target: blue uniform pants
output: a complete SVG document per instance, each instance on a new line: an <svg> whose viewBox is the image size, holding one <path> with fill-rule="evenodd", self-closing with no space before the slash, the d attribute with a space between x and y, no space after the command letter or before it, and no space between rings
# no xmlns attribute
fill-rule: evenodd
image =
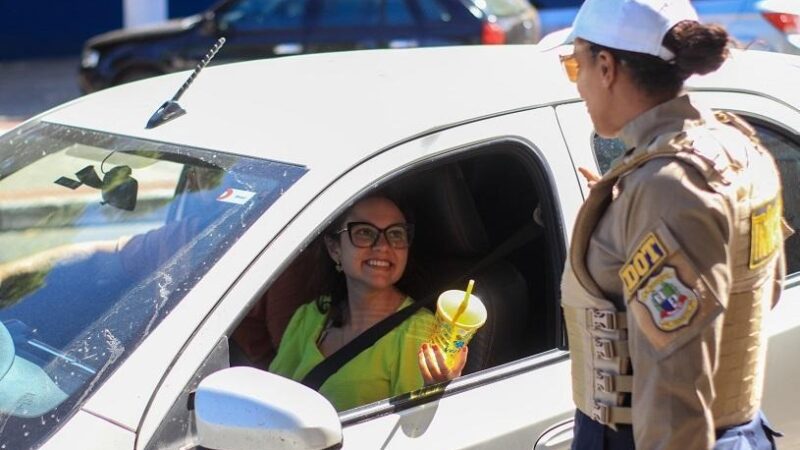
<svg viewBox="0 0 800 450"><path fill-rule="evenodd" d="M577 409L574 424L574 436L572 444L572 450L630 450L635 449L632 427L628 425L618 425L616 431L593 420ZM763 414L760 411L756 418L747 423L718 432L714 450L776 450L775 438L782 435L772 429Z"/></svg>

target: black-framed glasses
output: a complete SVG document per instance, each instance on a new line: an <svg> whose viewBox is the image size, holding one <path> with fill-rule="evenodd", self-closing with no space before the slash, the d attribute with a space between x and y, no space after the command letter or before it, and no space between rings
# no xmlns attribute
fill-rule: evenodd
<svg viewBox="0 0 800 450"><path fill-rule="evenodd" d="M348 222L343 229L336 232L336 234L347 232L351 243L356 247L365 248L373 247L383 235L390 246L396 249L404 249L409 247L413 239L414 229L414 225L409 223L399 223L390 225L382 229L368 222Z"/></svg>

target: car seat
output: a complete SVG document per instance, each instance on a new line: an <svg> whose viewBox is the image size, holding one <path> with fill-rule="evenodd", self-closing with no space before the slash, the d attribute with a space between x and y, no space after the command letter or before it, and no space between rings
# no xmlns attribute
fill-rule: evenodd
<svg viewBox="0 0 800 450"><path fill-rule="evenodd" d="M434 297L446 289L465 289L466 282L458 279L467 276L475 280L475 293L487 308L487 321L469 343L469 358L464 374L476 371L515 359L524 346L519 337L527 335L524 330L529 310L527 284L515 267L501 258L480 269L477 273L468 274L492 249L482 219L479 215L465 177L457 165L449 164L415 176L414 183L408 183L407 200L415 209L417 237L413 246L414 260L419 270L412 272L410 283L401 287L414 298L423 299Z"/></svg>

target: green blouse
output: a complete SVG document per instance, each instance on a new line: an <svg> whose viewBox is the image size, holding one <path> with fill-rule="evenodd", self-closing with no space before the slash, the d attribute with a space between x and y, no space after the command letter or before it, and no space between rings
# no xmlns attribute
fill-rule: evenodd
<svg viewBox="0 0 800 450"><path fill-rule="evenodd" d="M324 382L318 391L333 404L338 412L411 391L423 387L423 381L418 365L418 352L422 343L428 340L435 323L434 314L423 308L344 365ZM269 367L270 372L299 381L314 367L324 359L316 343L326 321L326 315L319 312L315 301L302 306L295 312L284 333L276 355ZM414 302L407 297L401 305L400 310Z"/></svg>

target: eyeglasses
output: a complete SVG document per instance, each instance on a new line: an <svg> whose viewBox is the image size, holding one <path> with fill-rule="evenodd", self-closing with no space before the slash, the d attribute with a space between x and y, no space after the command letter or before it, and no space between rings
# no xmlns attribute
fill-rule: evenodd
<svg viewBox="0 0 800 450"><path fill-rule="evenodd" d="M413 238L414 225L409 223L403 223L393 224L383 229L367 222L348 222L344 228L336 232L336 234L347 232L351 243L356 247L363 248L368 248L376 245L382 233L390 247L396 249L404 249L409 247Z"/></svg>
<svg viewBox="0 0 800 450"><path fill-rule="evenodd" d="M560 55L559 57L562 64L566 72L568 78L571 82L576 83L578 78L579 70L579 66L578 62L574 53L567 55Z"/></svg>

